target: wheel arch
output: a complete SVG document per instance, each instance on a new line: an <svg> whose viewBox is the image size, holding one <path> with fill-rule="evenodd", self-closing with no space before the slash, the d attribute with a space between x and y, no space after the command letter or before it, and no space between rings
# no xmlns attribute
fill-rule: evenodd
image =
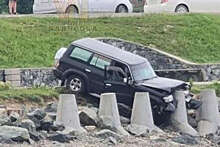
<svg viewBox="0 0 220 147"><path fill-rule="evenodd" d="M186 7L188 12L189 12L189 5L186 3L179 3L175 8L175 13L177 9L180 5L181 7L181 5Z"/></svg>
<svg viewBox="0 0 220 147"><path fill-rule="evenodd" d="M127 12L129 12L128 7L125 3L120 3L116 5L115 9L115 13L118 13L118 10L119 6L124 6L126 8Z"/></svg>
<svg viewBox="0 0 220 147"><path fill-rule="evenodd" d="M68 77L72 75L76 75L80 77L84 80L85 84L85 90L87 91L89 88L89 80L88 76L84 73L73 69L68 69L70 70L67 70L63 73L62 78L63 81L66 81Z"/></svg>
<svg viewBox="0 0 220 147"><path fill-rule="evenodd" d="M69 7L70 8L72 6L76 8L77 10L78 15L79 13L79 9L77 5L75 4L70 4L66 7L65 12L66 14Z"/></svg>

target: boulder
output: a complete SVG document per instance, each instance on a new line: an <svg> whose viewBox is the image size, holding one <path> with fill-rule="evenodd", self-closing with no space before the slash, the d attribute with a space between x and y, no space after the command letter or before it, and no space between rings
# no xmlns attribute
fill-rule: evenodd
<svg viewBox="0 0 220 147"><path fill-rule="evenodd" d="M8 140L9 139L13 140L12 141L21 143L22 142L29 142L30 138L29 134L27 129L18 127L10 126L0 126L0 137L1 137Z"/></svg>
<svg viewBox="0 0 220 147"><path fill-rule="evenodd" d="M20 126L21 127L26 129L30 132L36 132L36 127L33 121L29 119L25 119L21 121Z"/></svg>
<svg viewBox="0 0 220 147"><path fill-rule="evenodd" d="M1 136L0 137L0 143L3 144L13 144L14 142L10 139L5 138Z"/></svg>
<svg viewBox="0 0 220 147"><path fill-rule="evenodd" d="M9 125L11 122L8 116L4 115L1 115L0 118L0 126L5 125Z"/></svg>
<svg viewBox="0 0 220 147"><path fill-rule="evenodd" d="M79 113L79 116L81 124L84 126L97 126L98 120L97 110L96 112L95 109L89 108L85 108L87 107L83 108Z"/></svg>
<svg viewBox="0 0 220 147"><path fill-rule="evenodd" d="M12 112L9 117L11 122L12 122L12 123L17 121L18 120L19 120L20 115L16 112Z"/></svg>
<svg viewBox="0 0 220 147"><path fill-rule="evenodd" d="M57 110L57 103L52 103L54 102L50 103L49 103L44 110L46 112L55 112L56 114Z"/></svg>
<svg viewBox="0 0 220 147"><path fill-rule="evenodd" d="M56 141L62 143L70 143L70 141L74 139L73 136L66 134L52 134L54 135L50 135L50 136L46 138L52 141Z"/></svg>
<svg viewBox="0 0 220 147"><path fill-rule="evenodd" d="M35 109L35 110L29 113L27 113L27 115L30 119L35 118L39 120L41 120L45 118L46 114L43 110L39 109Z"/></svg>
<svg viewBox="0 0 220 147"><path fill-rule="evenodd" d="M56 119L56 113L54 112L51 112L47 113L47 116L53 121L57 120Z"/></svg>
<svg viewBox="0 0 220 147"><path fill-rule="evenodd" d="M172 138L172 141L182 144L189 145L195 145L199 143L196 138L197 137L192 136L188 134L183 134L180 136Z"/></svg>
<svg viewBox="0 0 220 147"><path fill-rule="evenodd" d="M27 113L27 117L35 123L36 129L40 128L41 126L41 120L43 120L45 118L46 114L43 110L39 109L35 109L35 110L29 113Z"/></svg>
<svg viewBox="0 0 220 147"><path fill-rule="evenodd" d="M116 140L120 140L120 139L122 136L112 131L107 129L104 129L100 131L95 133L96 136L101 138L104 139L111 137L115 138Z"/></svg>

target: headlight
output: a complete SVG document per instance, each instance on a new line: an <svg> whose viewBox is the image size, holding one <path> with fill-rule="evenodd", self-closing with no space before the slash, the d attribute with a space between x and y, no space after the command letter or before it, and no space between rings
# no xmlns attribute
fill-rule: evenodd
<svg viewBox="0 0 220 147"><path fill-rule="evenodd" d="M173 100L173 96L171 95L168 96L163 98L163 100L167 103L174 101Z"/></svg>

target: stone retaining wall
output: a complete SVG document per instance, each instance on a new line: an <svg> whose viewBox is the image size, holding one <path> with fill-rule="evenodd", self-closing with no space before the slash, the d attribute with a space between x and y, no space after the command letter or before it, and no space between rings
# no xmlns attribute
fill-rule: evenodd
<svg viewBox="0 0 220 147"><path fill-rule="evenodd" d="M164 77L182 80L187 81L193 81L197 82L206 81L220 80L220 64L201 65L193 64L189 64L181 61L173 57L166 54L161 53L161 52L154 49L151 49L142 45L118 39L104 39L99 38L99 40L112 45L120 48L134 53L147 58L152 65L158 75ZM18 87L48 86L52 87L60 85L60 81L56 79L52 71L52 68L33 68L35 69L28 68L23 69L0 69L0 81L7 81L11 82L13 86Z"/></svg>

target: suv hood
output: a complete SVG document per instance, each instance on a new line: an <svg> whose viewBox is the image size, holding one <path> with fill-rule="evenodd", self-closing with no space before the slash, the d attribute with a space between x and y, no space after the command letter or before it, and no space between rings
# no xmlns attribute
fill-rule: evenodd
<svg viewBox="0 0 220 147"><path fill-rule="evenodd" d="M138 84L145 86L154 88L159 89L166 91L170 93L172 90L172 89L185 84L185 82L183 81L171 79L159 77L154 78L149 80L146 80Z"/></svg>

